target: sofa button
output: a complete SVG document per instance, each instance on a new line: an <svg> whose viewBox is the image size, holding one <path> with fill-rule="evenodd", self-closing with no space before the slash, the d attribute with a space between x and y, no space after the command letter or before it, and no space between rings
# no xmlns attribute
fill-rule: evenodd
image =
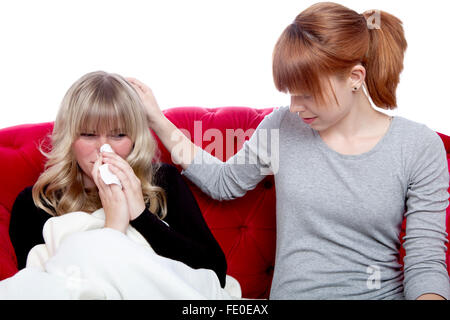
<svg viewBox="0 0 450 320"><path fill-rule="evenodd" d="M266 272L268 275L272 275L274 270L274 267L273 266L269 266L266 270Z"/></svg>
<svg viewBox="0 0 450 320"><path fill-rule="evenodd" d="M271 189L273 187L273 183L271 181L267 180L265 181L264 181L263 185L265 189Z"/></svg>

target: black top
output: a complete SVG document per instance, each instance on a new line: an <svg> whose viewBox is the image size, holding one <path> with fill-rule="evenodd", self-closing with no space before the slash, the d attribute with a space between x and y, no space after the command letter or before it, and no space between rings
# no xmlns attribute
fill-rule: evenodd
<svg viewBox="0 0 450 320"><path fill-rule="evenodd" d="M213 270L217 275L222 287L224 287L227 267L225 256L219 245L212 234L205 221L198 205L192 193L176 168L168 164L162 164L155 176L155 184L163 188L166 192L167 204L167 215L164 220L170 225L168 226L146 208L140 216L130 222L131 226L141 233L157 254L172 259L180 261L195 269L204 268ZM36 245L44 243L42 232L45 222L52 216L43 210L35 206L32 197L32 186L26 188L18 195L12 208L9 231L11 241L15 251L18 263L18 269L25 268L28 252Z"/></svg>

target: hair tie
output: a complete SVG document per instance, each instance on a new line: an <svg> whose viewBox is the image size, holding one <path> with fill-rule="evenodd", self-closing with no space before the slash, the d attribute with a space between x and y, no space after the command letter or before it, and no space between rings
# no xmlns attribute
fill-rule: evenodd
<svg viewBox="0 0 450 320"><path fill-rule="evenodd" d="M381 27L381 11L376 9L372 9L372 10L365 11L362 15L364 17L366 25L369 30L378 29L382 28ZM366 14L368 15L366 18Z"/></svg>

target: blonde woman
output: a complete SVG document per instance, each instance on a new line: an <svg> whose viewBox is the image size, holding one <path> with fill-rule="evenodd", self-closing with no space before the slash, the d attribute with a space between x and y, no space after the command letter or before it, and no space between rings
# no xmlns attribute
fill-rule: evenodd
<svg viewBox="0 0 450 320"><path fill-rule="evenodd" d="M44 242L42 234L44 224L49 218L77 211L92 212L103 207L105 214L105 227L124 232L130 224L144 237L156 253L164 257L182 262L195 269L202 268L214 270L223 288L225 284L226 261L223 253L204 220L195 199L175 167L156 162L157 146L149 130L146 113L138 94L130 84L121 76L104 72L94 72L85 75L73 84L64 97L56 119L51 137L52 150L45 154L47 158L45 170L34 185L26 188L18 196L13 206L10 225L10 237L16 254L19 269L25 268L28 251L36 245ZM107 185L99 177L99 165L108 163L111 172L117 176L123 188L115 184ZM108 143L114 152L100 152L100 147Z"/></svg>

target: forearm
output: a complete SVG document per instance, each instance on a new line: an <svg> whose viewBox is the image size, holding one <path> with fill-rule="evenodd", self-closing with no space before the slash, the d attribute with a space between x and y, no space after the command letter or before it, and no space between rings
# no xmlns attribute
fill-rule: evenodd
<svg viewBox="0 0 450 320"><path fill-rule="evenodd" d="M165 147L170 153L172 158L173 163L181 165L182 168L185 169L191 164L194 158L197 151L197 147L192 143L190 139L185 136L180 129L179 129L169 120L163 115L155 121L149 123L150 128L154 131L161 141Z"/></svg>

